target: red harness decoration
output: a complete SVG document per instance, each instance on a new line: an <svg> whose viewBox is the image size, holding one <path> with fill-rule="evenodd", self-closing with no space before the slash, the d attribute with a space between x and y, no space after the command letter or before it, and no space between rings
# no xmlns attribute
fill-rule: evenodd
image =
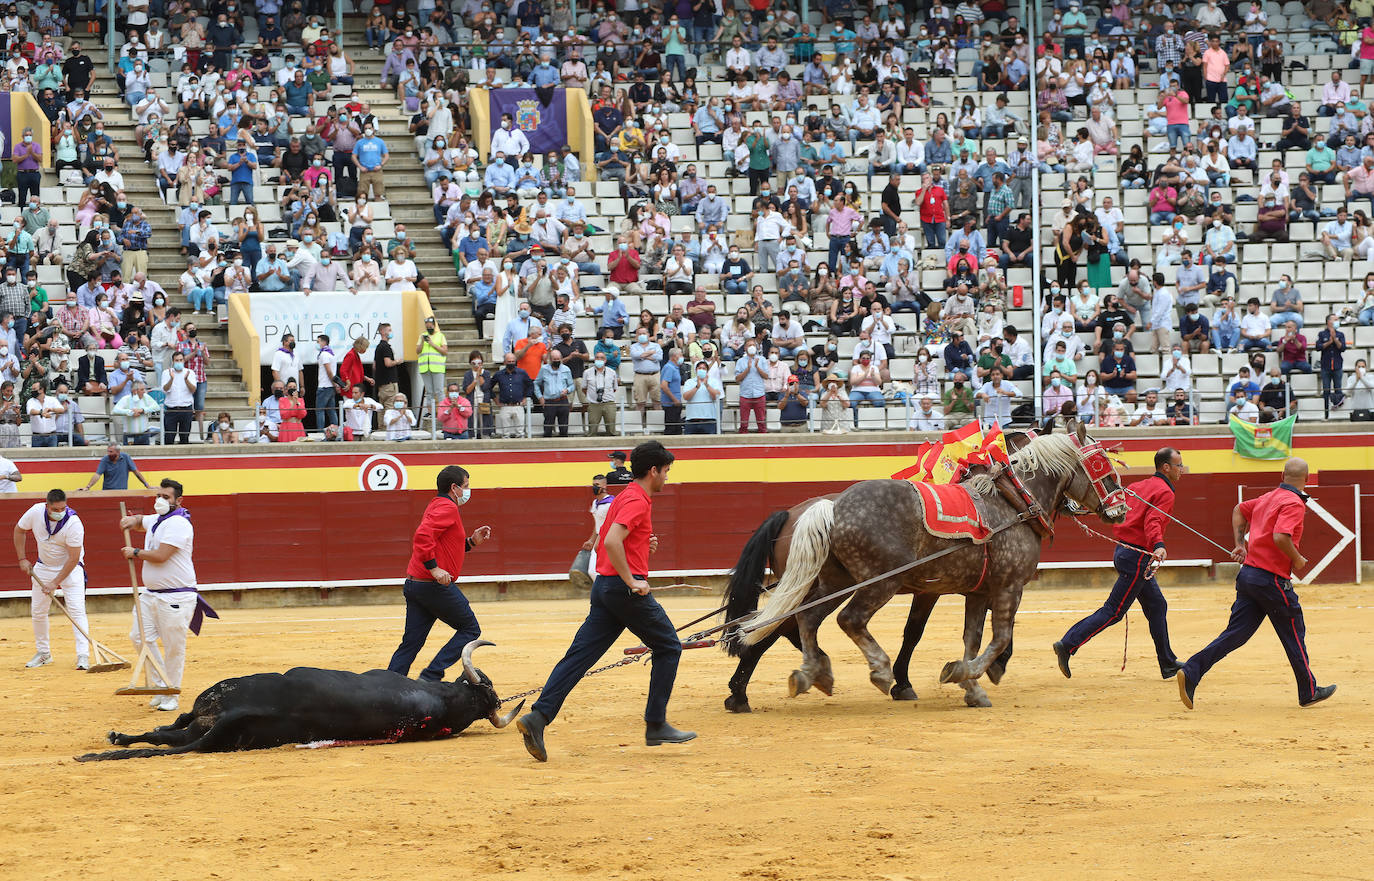
<svg viewBox="0 0 1374 881"><path fill-rule="evenodd" d="M1077 447L1080 463L1089 479L1098 497L1104 512L1116 508L1124 509L1127 505L1127 498L1125 490L1117 479L1117 489L1111 491L1106 484L1107 478L1115 478L1116 474L1113 464L1101 444L1095 441L1085 445L1079 443L1075 434L1071 432L1068 436L1073 444Z"/></svg>
<svg viewBox="0 0 1374 881"><path fill-rule="evenodd" d="M984 522L974 502L973 496L964 486L957 484L935 484L912 482L921 501L924 528L934 536L953 539L970 539L976 542L987 541L991 530Z"/></svg>

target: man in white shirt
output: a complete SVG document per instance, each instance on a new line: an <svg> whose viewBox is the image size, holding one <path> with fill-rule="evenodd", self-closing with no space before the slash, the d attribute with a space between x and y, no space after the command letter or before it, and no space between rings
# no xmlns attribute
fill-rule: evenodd
<svg viewBox="0 0 1374 881"><path fill-rule="evenodd" d="M218 617L198 593L193 560L194 530L189 513L181 506L183 486L175 480L164 478L159 485L152 515L131 515L120 520L121 528L146 532L143 548L126 546L121 550L126 559L141 561L143 590L139 593L138 608L130 635L135 647L141 651L145 645L160 659L166 682L151 668L150 677L157 685L180 690L184 671L187 629L199 635L203 616ZM177 694L154 697L151 706L162 711L176 711L179 707ZM160 654L157 645L159 638L163 646Z"/></svg>
<svg viewBox="0 0 1374 881"><path fill-rule="evenodd" d="M298 241L290 240L286 243L284 257L287 269L290 273L291 283L290 290L296 291L301 290L304 286L303 282L312 279L318 261L310 248L302 247Z"/></svg>
<svg viewBox="0 0 1374 881"><path fill-rule="evenodd" d="M725 64L730 74L730 79L734 79L741 74L747 75L751 73L753 59L749 50L743 47L742 40L738 35L732 40L732 47L725 53Z"/></svg>
<svg viewBox="0 0 1374 881"><path fill-rule="evenodd" d="M84 567L84 525L74 511L68 508L64 491L56 488L48 492L46 502L33 504L21 517L14 528L14 546L20 569L31 577L31 616L37 654L24 666L34 668L52 663L48 616L53 594L60 587L72 623L78 670L89 668L89 644L83 632L88 630L84 601L86 578ZM33 533L38 553L38 563L27 560L25 532Z"/></svg>
<svg viewBox="0 0 1374 881"><path fill-rule="evenodd" d="M1107 196L1102 199L1102 203L1095 213L1096 217L1103 227L1112 229L1120 236L1124 236L1124 215L1120 208L1115 207L1111 196Z"/></svg>
<svg viewBox="0 0 1374 881"><path fill-rule="evenodd" d="M378 401L364 396L362 386L356 385L351 388L351 396L345 400L343 405L346 435L345 439L364 441L372 431L373 413L382 411L383 407Z"/></svg>
<svg viewBox="0 0 1374 881"><path fill-rule="evenodd" d="M160 406L155 399L148 395L146 383L140 378L131 382L132 390L118 400L113 409L114 414L124 417L124 442L136 445L147 445L151 443L150 418L154 418L160 413Z"/></svg>
<svg viewBox="0 0 1374 881"><path fill-rule="evenodd" d="M756 222L755 231L755 239L757 251L757 261L756 272L777 272L777 257L782 238L791 230L791 226L781 213L773 209L772 202L766 202Z"/></svg>
<svg viewBox="0 0 1374 881"><path fill-rule="evenodd" d="M0 494L17 492L16 484L24 479L14 462L0 455Z"/></svg>
<svg viewBox="0 0 1374 881"><path fill-rule="evenodd" d="M158 380L167 369L170 363L173 350L177 347L178 339L177 329L180 318L180 310L174 307L167 310L163 321L154 327L150 336L150 347L152 356L158 370Z"/></svg>
<svg viewBox="0 0 1374 881"><path fill-rule="evenodd" d="M192 418L194 414L194 399L197 382L194 372L186 368L183 352L175 352L171 368L165 375L161 386L165 395L163 408L164 430L164 444L180 443L185 444L189 442Z"/></svg>
<svg viewBox="0 0 1374 881"><path fill-rule="evenodd" d="M280 382L284 384L289 380L299 381L301 366L300 357L295 353L296 345L294 335L288 332L282 335L280 348L274 353L271 368L274 382Z"/></svg>
<svg viewBox="0 0 1374 881"><path fill-rule="evenodd" d="M793 359L804 345L804 334L800 321L793 320L792 312L784 308L777 314L771 332L771 341L779 348L782 358Z"/></svg>
<svg viewBox="0 0 1374 881"><path fill-rule="evenodd" d="M913 414L909 422L909 428L914 431L933 432L943 432L945 428L944 418L941 411L933 407L931 397L922 397L919 403L919 407Z"/></svg>
<svg viewBox="0 0 1374 881"><path fill-rule="evenodd" d="M1143 402L1139 404L1133 414L1130 425L1143 427L1154 426L1163 426L1168 424L1166 406L1159 400L1158 391L1152 388L1147 391Z"/></svg>
<svg viewBox="0 0 1374 881"><path fill-rule="evenodd" d="M395 250L392 261L387 264L385 272L385 280L390 291L401 291L416 290L416 282L418 278L418 274L415 264L409 258L406 248L402 247Z"/></svg>
<svg viewBox="0 0 1374 881"><path fill-rule="evenodd" d="M1161 378L1165 390L1170 393L1180 389L1191 393L1192 388L1190 360L1185 356L1181 346L1174 345L1169 355L1164 357L1161 369Z"/></svg>
<svg viewBox="0 0 1374 881"><path fill-rule="evenodd" d="M58 439L56 431L56 416L66 411L66 406L55 397L47 394L46 383L40 383L37 394L27 402L26 408L31 428L31 447L56 447Z"/></svg>
<svg viewBox="0 0 1374 881"><path fill-rule="evenodd" d="M1247 303L1247 311L1241 316L1239 324L1241 335L1241 346L1246 351L1253 349L1267 350L1270 345L1271 322L1269 317L1260 313L1260 304L1258 298L1250 298Z"/></svg>
<svg viewBox="0 0 1374 881"><path fill-rule="evenodd" d="M495 155L498 151L504 154L507 163L513 167L517 165L521 157L530 151L530 145L528 139L522 131L515 127L513 117L508 112L501 116L500 127L492 135L490 154Z"/></svg>
<svg viewBox="0 0 1374 881"><path fill-rule="evenodd" d="M1005 341L1003 353L1011 361L1012 367L1011 378L1016 381L1032 378L1034 374L1034 361L1030 346L1022 337L1017 328L1005 324L1003 331L1003 337Z"/></svg>

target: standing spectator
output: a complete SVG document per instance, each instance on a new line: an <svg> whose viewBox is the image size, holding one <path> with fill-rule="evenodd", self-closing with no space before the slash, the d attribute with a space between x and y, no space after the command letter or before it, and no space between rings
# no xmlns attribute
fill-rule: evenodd
<svg viewBox="0 0 1374 881"><path fill-rule="evenodd" d="M186 369L197 382L193 397L193 407L197 423L199 436L204 437L204 404L207 385L205 368L209 357L208 347L198 338L198 329L193 322L185 327L185 335L177 341L176 350L183 354Z"/></svg>
<svg viewBox="0 0 1374 881"><path fill-rule="evenodd" d="M22 205L27 204L30 194L38 196L41 183L41 166L43 162L43 147L35 141L33 129L25 126L22 135L22 142L13 146L11 159L15 162L18 193L18 203ZM30 234L35 230L29 229Z"/></svg>
<svg viewBox="0 0 1374 881"><path fill-rule="evenodd" d="M247 143L240 139L236 146L235 152L229 156L226 166L231 173L230 186L231 190L230 205L236 205L241 196L248 205L254 205L254 173L258 167L258 156L256 152L249 150Z"/></svg>
<svg viewBox="0 0 1374 881"><path fill-rule="evenodd" d="M562 354L556 348L550 351L548 363L541 368L535 383L535 393L543 413L543 437L548 438L553 436L554 427L556 422L560 437L567 437L571 398L574 382L571 371L564 363Z"/></svg>
<svg viewBox="0 0 1374 881"><path fill-rule="evenodd" d="M339 425L338 402L339 398L338 393L341 383L337 367L338 361L330 345L331 341L329 335L321 334L317 337L317 385L315 397L315 428L327 432L329 427Z"/></svg>
<svg viewBox="0 0 1374 881"><path fill-rule="evenodd" d="M373 123L369 122L364 126L362 138L356 141L353 148L353 164L358 170L358 194L375 200L385 200L386 192L383 174L390 157L388 147L381 138L376 136Z"/></svg>
<svg viewBox="0 0 1374 881"><path fill-rule="evenodd" d="M1318 334L1316 345L1319 355L1320 379L1323 397L1327 411L1343 407L1345 403L1343 384L1343 352L1346 347L1346 339L1343 333L1338 329L1336 316L1332 314L1327 317L1324 329Z"/></svg>
<svg viewBox="0 0 1374 881"><path fill-rule="evenodd" d="M425 326L416 347L419 374L422 390L422 403L418 415L423 419L423 411L427 405L432 413L438 402L444 395L446 363L449 348L444 334L438 330L435 316L431 314L425 318Z"/></svg>
<svg viewBox="0 0 1374 881"><path fill-rule="evenodd" d="M503 358L503 369L493 374L486 390L488 398L498 408L496 426L502 437L525 437L526 419L525 405L535 397L534 383L526 372L518 367L516 357L513 353L506 353Z"/></svg>
<svg viewBox="0 0 1374 881"><path fill-rule="evenodd" d="M735 368L735 377L739 387L739 434L747 433L751 414L756 425L758 433L767 433L766 397L765 382L769 376L768 364L756 343L750 342L746 348L744 355L737 360Z"/></svg>
<svg viewBox="0 0 1374 881"><path fill-rule="evenodd" d="M374 383L378 398L383 408L390 408L391 402L397 393L399 367L404 363L402 359L396 358L391 342L394 334L389 323L383 323L378 326L379 339L374 350Z"/></svg>
<svg viewBox="0 0 1374 881"><path fill-rule="evenodd" d="M617 434L616 415L616 397L619 387L619 379L615 368L608 366L608 355L598 350L593 353L592 367L583 374L583 392L588 402L588 421L587 432L589 436L597 434L600 427L604 426L605 434L609 436Z"/></svg>
<svg viewBox="0 0 1374 881"><path fill-rule="evenodd" d="M660 404L664 413L664 431L666 435L677 436L683 434L683 409L682 386L683 382L682 369L683 353L681 348L673 347L669 351L660 373Z"/></svg>
<svg viewBox="0 0 1374 881"><path fill-rule="evenodd" d="M839 258L848 250L854 230L861 221L861 215L847 204L846 196L842 193L835 196L834 204L827 218L827 231L829 246L827 265L833 273L839 268Z"/></svg>
<svg viewBox="0 0 1374 881"><path fill-rule="evenodd" d="M161 409L159 403L148 392L146 383L140 378L133 381L133 390L117 402L113 409L114 414L124 418L124 442L136 445L149 445L153 440L155 433L151 420L157 417Z"/></svg>
<svg viewBox="0 0 1374 881"><path fill-rule="evenodd" d="M186 368L184 355L179 350L172 355L171 369L166 374L161 386L165 395L164 414L164 444L188 443L194 409L194 399L197 383L193 373Z"/></svg>
<svg viewBox="0 0 1374 881"><path fill-rule="evenodd" d="M102 457L87 486L81 487L81 491L89 491L98 480L102 480L101 490L127 490L129 473L134 474L146 488L151 488L147 480L139 470L131 457L126 453L122 452L118 443L113 441L107 444L106 456Z"/></svg>
<svg viewBox="0 0 1374 881"><path fill-rule="evenodd" d="M696 365L692 376L685 381L682 387L682 398L684 402L684 433L688 435L705 434L717 434L717 418L719 411L719 401L725 396L720 381L710 376L710 362L701 359Z"/></svg>

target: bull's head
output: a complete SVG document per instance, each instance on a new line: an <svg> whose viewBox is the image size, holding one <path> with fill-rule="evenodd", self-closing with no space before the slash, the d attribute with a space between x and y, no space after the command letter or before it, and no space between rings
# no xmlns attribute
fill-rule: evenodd
<svg viewBox="0 0 1374 881"><path fill-rule="evenodd" d="M496 728L504 728L512 722L525 704L524 699L505 715L499 715L501 701L490 679L473 665L472 656L477 648L485 646L494 646L492 642L484 640L475 640L465 645L461 656L464 680L471 685L479 700L479 709Z"/></svg>

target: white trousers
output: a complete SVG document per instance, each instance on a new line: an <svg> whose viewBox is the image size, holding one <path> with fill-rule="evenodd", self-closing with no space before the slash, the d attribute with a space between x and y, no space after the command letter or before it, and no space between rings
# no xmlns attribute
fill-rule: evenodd
<svg viewBox="0 0 1374 881"><path fill-rule="evenodd" d="M37 653L51 653L49 634L49 614L52 598L42 590L35 579L31 581L31 617ZM84 629L90 632L85 609L85 571L78 565L60 586L63 602L72 618ZM45 583L52 584L60 573L61 569L40 563L34 565L34 574ZM73 632L76 655L89 654L89 642L73 624Z"/></svg>
<svg viewBox="0 0 1374 881"><path fill-rule="evenodd" d="M501 405L498 411L496 422L496 430L504 437L523 437L526 426L525 408L511 405Z"/></svg>
<svg viewBox="0 0 1374 881"><path fill-rule="evenodd" d="M197 595L192 592L165 594L154 594L145 590L139 597L143 629L140 635L138 614L133 615L130 637L137 651L146 643L152 653L162 664L170 681L163 682L154 669L149 669L150 678L159 685L180 688L184 669L188 628L197 604ZM157 643L160 638L162 645L160 653Z"/></svg>

